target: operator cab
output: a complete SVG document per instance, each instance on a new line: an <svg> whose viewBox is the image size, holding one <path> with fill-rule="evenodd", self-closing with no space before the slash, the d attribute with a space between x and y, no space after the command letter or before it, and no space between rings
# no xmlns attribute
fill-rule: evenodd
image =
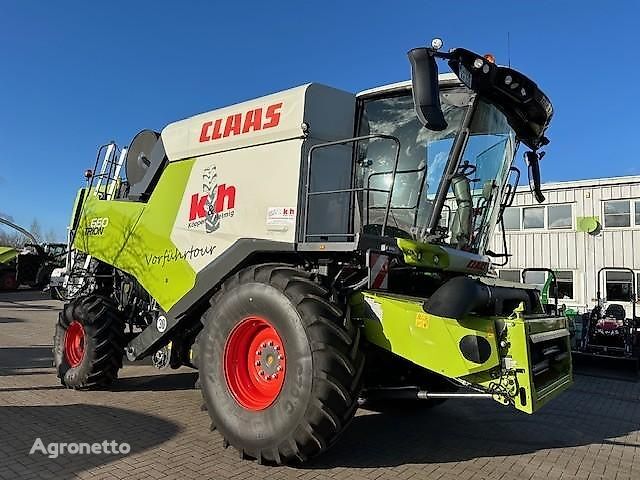
<svg viewBox="0 0 640 480"><path fill-rule="evenodd" d="M542 156L537 150L549 142L544 135L552 116L551 103L532 81L513 69L496 65L492 58L486 58L464 49L455 49L443 54L432 47L412 50L409 54L413 69L413 80L361 92L358 97L357 137L373 137L357 143L354 177L363 233L391 236L440 245L481 255L485 252L490 236L512 196L520 174L511 164L521 142L532 150L526 154L533 193L542 202L538 161ZM445 58L454 73L438 75L435 58ZM396 138L400 144L396 165L394 159L396 145L388 137Z"/></svg>
<svg viewBox="0 0 640 480"><path fill-rule="evenodd" d="M482 99L477 100L475 94L451 74L440 75L441 103L447 127L440 131L429 130L421 124L415 113L410 81L384 88L365 91L359 94L358 135L386 134L398 137L401 146L388 223L389 232L400 237L426 240L476 252L483 250L496 219L501 189L508 176L511 162L517 148L516 136L506 119L497 108ZM393 145L383 139L372 139L360 148L355 174L358 186L382 190L390 185L392 174ZM432 233L429 227L433 218L438 191L457 137L466 119L470 124L470 134L451 182L447 195ZM375 233L383 222L387 196L382 192L374 191L361 197L361 204L365 214L364 232ZM468 113L473 105L473 114Z"/></svg>

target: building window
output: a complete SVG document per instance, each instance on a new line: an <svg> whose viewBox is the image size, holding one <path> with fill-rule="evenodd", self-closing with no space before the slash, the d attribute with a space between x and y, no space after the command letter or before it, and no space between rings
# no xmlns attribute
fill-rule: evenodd
<svg viewBox="0 0 640 480"><path fill-rule="evenodd" d="M548 228L551 229L572 228L572 205L568 204L563 205L550 205L547 207L548 223Z"/></svg>
<svg viewBox="0 0 640 480"><path fill-rule="evenodd" d="M520 275L520 271L518 270L500 270L498 273L500 279L507 281L520 283L521 281Z"/></svg>
<svg viewBox="0 0 640 480"><path fill-rule="evenodd" d="M545 283L546 279L546 272L542 271L529 271L525 272L524 279L524 283L536 286L541 291Z"/></svg>
<svg viewBox="0 0 640 480"><path fill-rule="evenodd" d="M619 301L628 302L630 299L632 288L633 276L631 272L607 271L606 274L606 286L605 293L607 301Z"/></svg>
<svg viewBox="0 0 640 480"><path fill-rule="evenodd" d="M505 230L520 230L520 208L516 207L507 207L503 213L503 222Z"/></svg>
<svg viewBox="0 0 640 480"><path fill-rule="evenodd" d="M633 203L635 203L635 224L636 226L640 226L640 200L637 200Z"/></svg>
<svg viewBox="0 0 640 480"><path fill-rule="evenodd" d="M630 202L627 200L617 200L615 201L604 201L604 227L630 227Z"/></svg>
<svg viewBox="0 0 640 480"><path fill-rule="evenodd" d="M569 300L574 299L574 292L573 271L555 271L557 286L558 287L557 296L559 300ZM556 297L556 293L552 283L550 287L549 299Z"/></svg>
<svg viewBox="0 0 640 480"><path fill-rule="evenodd" d="M523 208L523 229L540 229L544 228L544 207L534 207L532 208Z"/></svg>

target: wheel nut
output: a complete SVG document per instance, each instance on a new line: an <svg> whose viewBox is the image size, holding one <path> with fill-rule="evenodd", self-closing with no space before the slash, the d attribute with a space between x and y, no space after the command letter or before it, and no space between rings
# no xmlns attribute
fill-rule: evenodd
<svg viewBox="0 0 640 480"><path fill-rule="evenodd" d="M257 350L256 353L257 357L258 356L262 355L262 351L261 350Z"/></svg>
<svg viewBox="0 0 640 480"><path fill-rule="evenodd" d="M276 351L279 351L280 350L280 346L278 345L276 345L275 348Z"/></svg>
<svg viewBox="0 0 640 480"><path fill-rule="evenodd" d="M264 376L265 374L264 370L260 370L259 373L260 376Z"/></svg>
<svg viewBox="0 0 640 480"><path fill-rule="evenodd" d="M271 348L272 347L274 346L274 342L273 341L269 341L268 344Z"/></svg>
<svg viewBox="0 0 640 480"><path fill-rule="evenodd" d="M277 373L274 373L272 376L273 379L276 379L278 375Z"/></svg>
<svg viewBox="0 0 640 480"><path fill-rule="evenodd" d="M282 370L282 368L279 364L276 368L277 372L281 372Z"/></svg>
<svg viewBox="0 0 640 480"><path fill-rule="evenodd" d="M261 344L262 349L263 348L266 348L267 347L267 343L265 342Z"/></svg>
<svg viewBox="0 0 640 480"><path fill-rule="evenodd" d="M255 364L256 366L260 366L261 364L261 362L260 361L256 361Z"/></svg>
<svg viewBox="0 0 640 480"><path fill-rule="evenodd" d="M280 360L284 360L284 356L282 355L278 355L278 359Z"/></svg>

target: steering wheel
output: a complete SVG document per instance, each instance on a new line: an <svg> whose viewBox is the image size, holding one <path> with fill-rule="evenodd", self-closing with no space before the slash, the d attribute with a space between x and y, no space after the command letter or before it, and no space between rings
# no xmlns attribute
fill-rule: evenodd
<svg viewBox="0 0 640 480"><path fill-rule="evenodd" d="M477 167L474 165L470 164L468 160L465 160L458 168L458 169L457 173L461 175L468 176L472 175L473 174L477 171Z"/></svg>

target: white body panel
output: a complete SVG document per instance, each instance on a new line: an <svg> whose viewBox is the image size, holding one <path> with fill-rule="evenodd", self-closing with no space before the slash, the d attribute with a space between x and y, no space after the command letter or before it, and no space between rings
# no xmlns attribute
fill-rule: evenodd
<svg viewBox="0 0 640 480"><path fill-rule="evenodd" d="M355 95L317 84L310 84L200 115L168 125L161 134L170 162L196 157L170 238L182 252L192 252L184 257L196 272L201 270L239 239L259 239L295 244L302 169L306 166L309 149L313 144L353 137L355 112ZM351 149L334 150L331 169L325 169L327 177L351 171ZM260 129L244 128L245 121L250 128L256 114L262 115ZM238 119L242 119L242 129L237 133ZM307 136L300 126L308 125ZM265 128L267 118L271 125Z"/></svg>
<svg viewBox="0 0 640 480"><path fill-rule="evenodd" d="M274 144L269 144L199 157L193 167L170 239L184 252L195 246L205 252L207 248L215 247L215 251L204 255L186 258L195 271L199 271L240 238L254 238L294 243L296 229L295 216L275 229L268 219L269 208L278 207L290 209L297 213L298 202L299 164L303 140L295 140ZM205 217L191 215L193 195L207 195L205 174L213 165L216 169L218 190L223 194L227 193L219 219L219 227L214 231L207 231ZM265 159L279 159L277 167Z"/></svg>

